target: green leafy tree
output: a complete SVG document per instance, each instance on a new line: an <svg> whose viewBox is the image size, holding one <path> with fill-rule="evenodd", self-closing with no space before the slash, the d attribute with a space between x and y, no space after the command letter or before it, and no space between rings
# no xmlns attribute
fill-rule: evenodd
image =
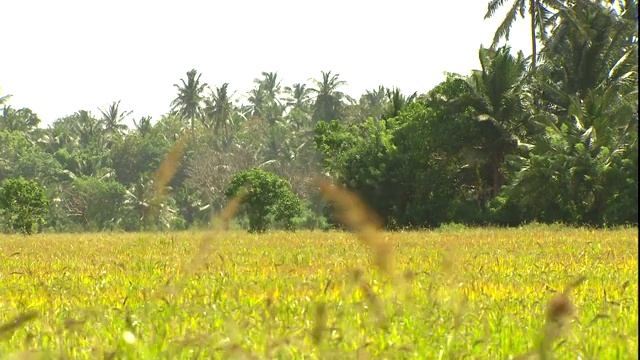
<svg viewBox="0 0 640 360"><path fill-rule="evenodd" d="M42 186L48 187L58 182L62 179L62 166L52 155L46 152L24 132L16 132L0 131L0 182L8 178L16 178L23 177L28 180L37 179Z"/></svg>
<svg viewBox="0 0 640 360"><path fill-rule="evenodd" d="M77 223L83 226L84 230L96 231L114 229L119 221L125 200L126 188L116 181L112 179L83 176L75 179L72 183L67 186L62 195L61 202L68 216Z"/></svg>
<svg viewBox="0 0 640 360"><path fill-rule="evenodd" d="M49 201L46 196L43 188L38 185L35 181L28 181L23 178L5 180L0 188L0 208L6 212L6 219L9 226L15 230L27 234L32 234L38 226L44 224L44 218L47 213L47 208L49 205Z"/></svg>
<svg viewBox="0 0 640 360"><path fill-rule="evenodd" d="M137 182L142 174L148 173L152 173L157 170L170 148L171 142L160 136L143 136L136 133L127 136L122 139L115 142L111 150L110 159L117 181L127 187Z"/></svg>
<svg viewBox="0 0 640 360"><path fill-rule="evenodd" d="M238 173L234 175L225 193L228 198L232 198L246 191L243 201L244 209L249 220L249 231L254 232L263 232L267 230L273 220L283 223L283 227L288 230L292 230L294 227L293 219L301 214L301 206L300 201L291 190L289 183L272 173L256 168Z"/></svg>

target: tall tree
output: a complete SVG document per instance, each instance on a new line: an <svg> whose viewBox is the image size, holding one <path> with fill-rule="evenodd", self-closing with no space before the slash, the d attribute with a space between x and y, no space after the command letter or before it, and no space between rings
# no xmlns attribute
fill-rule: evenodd
<svg viewBox="0 0 640 360"><path fill-rule="evenodd" d="M322 80L310 79L315 87L309 90L315 94L314 112L312 119L314 123L322 120L327 121L341 119L345 101L353 104L354 100L350 97L338 89L348 84L347 82L339 79L339 74L332 75L330 71L326 72L322 71Z"/></svg>
<svg viewBox="0 0 640 360"><path fill-rule="evenodd" d="M84 110L80 110L72 116L72 128L78 136L79 143L81 147L86 148L92 145L102 146L103 144L102 130L100 121L92 115L90 111Z"/></svg>
<svg viewBox="0 0 640 360"><path fill-rule="evenodd" d="M208 120L212 122L212 127L216 133L221 133L226 137L228 136L233 124L231 123L232 119L232 115L234 108L231 98L234 95L228 93L228 83L224 83L223 85L212 90L210 96L205 99L205 114Z"/></svg>
<svg viewBox="0 0 640 360"><path fill-rule="evenodd" d="M281 90L280 82L277 72L262 72L263 79L254 79L254 83L255 83L265 92L266 98L268 102L277 101Z"/></svg>
<svg viewBox="0 0 640 360"><path fill-rule="evenodd" d="M144 136L149 135L153 127L152 122L151 124L152 117L150 116L143 116L145 117L141 117L140 121L133 120L134 125L136 130L139 135Z"/></svg>
<svg viewBox="0 0 640 360"><path fill-rule="evenodd" d="M532 58L532 69L536 70L537 62L537 44L536 42L538 38L546 39L547 35L547 28L553 15L552 8L564 8L562 1L556 0L513 0L513 4L507 13L503 21L498 28L495 33L492 46L495 47L503 37L508 42L511 28L518 16L525 18L528 9L530 19ZM487 19L493 17L497 10L505 4L505 0L491 0L488 4L488 9L484 18Z"/></svg>
<svg viewBox="0 0 640 360"><path fill-rule="evenodd" d="M311 89L307 88L306 84L295 83L292 87L285 87L285 91L287 94L287 101L286 105L294 109L299 109L305 112L308 110L309 101L310 99Z"/></svg>
<svg viewBox="0 0 640 360"><path fill-rule="evenodd" d="M14 109L9 105L4 105L0 111L0 130L30 132L36 128L41 121L40 119L31 109L27 108Z"/></svg>
<svg viewBox="0 0 640 360"><path fill-rule="evenodd" d="M102 115L101 121L105 134L109 141L113 140L112 138L122 135L126 131L128 127L122 122L134 111L122 111L119 109L120 101L114 101L105 109L101 108L99 109Z"/></svg>
<svg viewBox="0 0 640 360"><path fill-rule="evenodd" d="M479 142L473 150L488 169L491 187L491 195L496 196L499 192L506 179L502 170L506 155L516 150L522 139L527 133L529 115L526 98L526 61L521 51L515 58L510 53L510 49L507 45L498 49L486 48L481 47L479 51L481 70L474 70L470 77L466 77L467 93L451 102L462 112L469 107L473 109L479 122Z"/></svg>
<svg viewBox="0 0 640 360"><path fill-rule="evenodd" d="M408 96L405 96L398 87L391 89L386 89L387 104L383 111L382 118L387 119L395 117L399 115L401 111L402 111L417 98L417 91Z"/></svg>
<svg viewBox="0 0 640 360"><path fill-rule="evenodd" d="M250 116L254 118L261 118L264 112L264 109L268 101L265 91L261 87L257 87L249 91L247 100L249 103L249 112Z"/></svg>
<svg viewBox="0 0 640 360"><path fill-rule="evenodd" d="M254 79L254 83L257 83L257 88L253 89L249 101L254 103L257 117L263 118L272 126L281 118L285 108L280 101L281 87L281 82L278 78L277 72L262 72L263 79Z"/></svg>
<svg viewBox="0 0 640 360"><path fill-rule="evenodd" d="M361 96L359 103L365 119L369 117L373 117L375 119L380 119L383 112L383 107L386 102L387 90L384 86L380 85L377 89L370 90L366 90L365 94Z"/></svg>
<svg viewBox="0 0 640 360"><path fill-rule="evenodd" d="M203 93L208 84L199 82L201 75L194 69L187 72L187 81L181 79L182 85L174 84L174 85L178 90L178 96L171 102L172 112L176 113L189 122L192 134L195 133L195 121L203 119Z"/></svg>

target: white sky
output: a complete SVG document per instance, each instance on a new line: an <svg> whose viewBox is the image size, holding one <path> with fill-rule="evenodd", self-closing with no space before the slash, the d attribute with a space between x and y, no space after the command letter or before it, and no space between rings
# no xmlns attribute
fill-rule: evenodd
<svg viewBox="0 0 640 360"><path fill-rule="evenodd" d="M3 0L0 6L0 86L2 95L13 94L9 104L15 107L31 107L46 124L83 108L99 115L98 107L105 107L113 101L121 100L121 110L133 110L133 118L150 115L156 120L169 110L169 104L176 94L173 84L185 78L188 70L195 68L203 74L201 80L215 87L229 81L230 90L242 95L254 86L252 81L264 71L277 71L283 86L320 77L320 70L336 72L349 84L343 91L357 98L366 90L382 85L399 87L405 93L426 92L443 80L445 71L466 74L479 66L477 54L480 44L488 45L507 8L489 20L483 20L488 0L458 0L454 9L446 6L455 2L430 0L342 0L304 1L300 0L164 1L134 0L89 1L85 0ZM510 41L512 48L530 54L528 20L519 19L512 30Z"/></svg>

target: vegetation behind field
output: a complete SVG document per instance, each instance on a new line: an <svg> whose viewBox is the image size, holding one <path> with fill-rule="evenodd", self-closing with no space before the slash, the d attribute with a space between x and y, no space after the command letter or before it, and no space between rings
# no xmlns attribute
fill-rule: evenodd
<svg viewBox="0 0 640 360"><path fill-rule="evenodd" d="M22 178L36 181L47 196L46 214L25 222L14 207L0 204L1 228L6 232L38 229L49 232L182 230L209 227L209 219L224 206L233 176L256 167L273 173L287 182L301 203L301 212L292 220L273 225L277 228L334 228L333 210L320 200L315 180L325 177L357 193L380 215L387 229L432 228L448 223L515 226L533 222L596 226L638 225L638 34L637 1L491 1L486 17L494 16L496 7L513 5L491 46L478 48L478 67L469 74L448 74L445 80L423 95L387 84L364 92L357 100L342 92L348 76L323 69L312 79L281 79L276 71L265 71L255 79L255 88L246 94L234 94L233 84L208 84L196 68L187 72L184 79L176 79L176 97L160 120L133 113L108 98L95 114L86 108L59 119L45 119L48 126L43 128L36 109L11 107L9 95L0 98L0 181ZM525 57L502 42L515 19L532 16L532 57ZM159 182L159 167L175 147L180 149L171 160L171 177ZM425 46L424 57L447 56L447 49L429 49L421 39L414 46ZM207 74L215 82L221 74ZM21 193L39 194L38 188ZM457 42L450 46L476 46ZM133 128L124 124L133 119Z"/></svg>

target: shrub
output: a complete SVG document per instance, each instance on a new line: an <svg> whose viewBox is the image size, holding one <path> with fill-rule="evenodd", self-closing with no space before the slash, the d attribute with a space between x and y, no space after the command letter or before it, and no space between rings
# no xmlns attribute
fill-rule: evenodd
<svg viewBox="0 0 640 360"><path fill-rule="evenodd" d="M232 198L246 191L243 201L243 210L247 216L249 221L249 232L263 232L267 230L273 220L280 222L285 229L289 230L293 230L295 226L293 219L301 214L301 206L299 198L292 191L288 182L274 174L257 168L251 170L240 172L234 175L225 193L228 198Z"/></svg>
<svg viewBox="0 0 640 360"><path fill-rule="evenodd" d="M0 190L0 208L5 209L7 223L13 230L28 234L32 234L35 229L40 225L44 224L44 217L47 213L47 209L49 202L46 196L43 188L38 185L35 181L28 181L23 178L9 179L4 181Z"/></svg>

